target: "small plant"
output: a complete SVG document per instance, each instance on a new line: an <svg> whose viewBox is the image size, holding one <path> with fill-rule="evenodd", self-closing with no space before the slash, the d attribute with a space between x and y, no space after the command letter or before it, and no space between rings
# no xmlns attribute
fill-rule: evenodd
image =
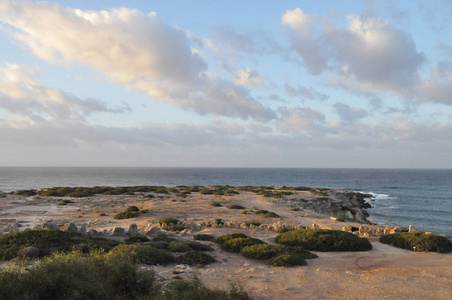
<svg viewBox="0 0 452 300"><path fill-rule="evenodd" d="M143 243L151 241L145 236L140 235L136 235L131 237L130 237L125 240L125 243L129 244L136 243Z"/></svg>
<svg viewBox="0 0 452 300"><path fill-rule="evenodd" d="M141 245L132 244L128 245L121 245L117 246L111 251L106 256L111 256L120 255L130 257L134 262L143 264L154 265L166 265L175 262L175 258L173 254L167 251L162 249L158 249L148 245Z"/></svg>
<svg viewBox="0 0 452 300"><path fill-rule="evenodd" d="M244 223L248 226L252 225L255 226L260 226L262 223L255 221L247 221Z"/></svg>
<svg viewBox="0 0 452 300"><path fill-rule="evenodd" d="M212 202L208 205L215 207L222 207L223 205L221 203L217 202Z"/></svg>
<svg viewBox="0 0 452 300"><path fill-rule="evenodd" d="M157 221L157 225L163 229L170 231L180 231L185 229L185 228L178 219L170 217L164 217L166 218L161 218Z"/></svg>
<svg viewBox="0 0 452 300"><path fill-rule="evenodd" d="M337 230L332 230L322 229L318 230L308 229L303 230L295 230L282 233L275 237L276 242L282 244L290 246L300 246L308 250L315 251L367 251L372 249L372 246L366 238L360 238L351 233Z"/></svg>
<svg viewBox="0 0 452 300"><path fill-rule="evenodd" d="M428 234L417 232L413 233L398 233L387 235L380 237L380 242L391 245L397 247L414 251L429 252L447 253L452 251L452 242L448 239L446 237L432 234Z"/></svg>
<svg viewBox="0 0 452 300"><path fill-rule="evenodd" d="M270 265L277 267L286 267L299 266L303 266L307 265L307 263L305 259L301 256L297 254L291 253L285 253L287 254L282 254L278 256L277 256L270 260Z"/></svg>
<svg viewBox="0 0 452 300"><path fill-rule="evenodd" d="M214 236L207 234L198 234L194 236L195 241L196 240L207 241L212 241L216 238Z"/></svg>
<svg viewBox="0 0 452 300"><path fill-rule="evenodd" d="M264 242L258 239L247 237L249 238L237 238L229 240L225 242L221 245L221 249L228 252L240 252L244 247L259 244L263 244Z"/></svg>
<svg viewBox="0 0 452 300"><path fill-rule="evenodd" d="M232 234L228 234L216 237L214 240L214 242L221 245L222 244L229 240L237 238L248 238L248 236L242 233L230 233Z"/></svg>
<svg viewBox="0 0 452 300"><path fill-rule="evenodd" d="M192 241L174 241L169 244L168 249L169 250L173 252L187 252L192 250L201 251L213 251L213 248L207 245Z"/></svg>
<svg viewBox="0 0 452 300"><path fill-rule="evenodd" d="M231 204L233 205L228 205L227 208L230 209L244 209L246 208L240 205Z"/></svg>
<svg viewBox="0 0 452 300"><path fill-rule="evenodd" d="M63 200L59 200L58 205L66 205L71 203L75 203L74 202L68 199L61 199Z"/></svg>
<svg viewBox="0 0 452 300"><path fill-rule="evenodd" d="M207 265L216 261L215 258L210 255L203 252L194 250L190 250L181 255L176 259L179 263L191 265L202 266Z"/></svg>
<svg viewBox="0 0 452 300"><path fill-rule="evenodd" d="M270 259L281 254L287 253L288 252L288 248L287 247L282 245L260 244L254 244L256 245L252 245L242 248L240 252L246 258L262 260Z"/></svg>

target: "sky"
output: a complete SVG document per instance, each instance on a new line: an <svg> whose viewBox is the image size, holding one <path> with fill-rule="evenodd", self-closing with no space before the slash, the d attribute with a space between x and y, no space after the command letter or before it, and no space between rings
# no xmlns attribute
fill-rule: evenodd
<svg viewBox="0 0 452 300"><path fill-rule="evenodd" d="M47 2L0 0L0 166L121 166L144 167L262 167L309 168L452 168L452 0L423 1L400 0L358 1L273 1L266 0L118 1L60 0Z"/></svg>

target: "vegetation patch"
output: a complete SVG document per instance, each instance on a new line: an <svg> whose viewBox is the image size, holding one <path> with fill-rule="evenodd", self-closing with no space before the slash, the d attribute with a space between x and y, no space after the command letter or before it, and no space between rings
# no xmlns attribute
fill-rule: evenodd
<svg viewBox="0 0 452 300"><path fill-rule="evenodd" d="M62 252L68 252L75 246L87 251L87 250L100 249L109 250L119 244L117 241L97 237L93 237L79 234L80 233L58 231L56 230L27 230L16 233L7 234L0 236L0 260L8 260L19 256L19 251L24 248L28 247L32 247L36 248L35 251L39 251L39 256L45 256L57 251Z"/></svg>
<svg viewBox="0 0 452 300"><path fill-rule="evenodd" d="M248 246L242 248L240 252L244 257L252 259L265 260L270 259L278 255L289 252L288 251L288 247L282 245L261 244L257 244Z"/></svg>
<svg viewBox="0 0 452 300"><path fill-rule="evenodd" d="M136 243L143 243L151 241L145 236L140 235L136 235L131 237L130 237L125 240L125 243L129 244Z"/></svg>
<svg viewBox="0 0 452 300"><path fill-rule="evenodd" d="M233 204L231 205L225 206L229 209L244 209L246 208L240 205L237 205Z"/></svg>
<svg viewBox="0 0 452 300"><path fill-rule="evenodd" d="M187 252L192 250L203 251L213 251L213 249L211 246L202 244L194 241L172 241L168 246L168 250L169 250L173 252Z"/></svg>
<svg viewBox="0 0 452 300"><path fill-rule="evenodd" d="M242 233L232 233L230 234L222 235L215 238L214 241L216 243L221 245L225 243L226 241L237 238L246 238L250 237Z"/></svg>
<svg viewBox="0 0 452 300"><path fill-rule="evenodd" d="M360 238L353 234L352 233L335 230L320 229L320 230L307 229L303 230L294 230L279 234L275 239L277 243L278 243L290 246L300 246L308 250L315 251L367 251L372 249L372 246L366 238Z"/></svg>
<svg viewBox="0 0 452 300"><path fill-rule="evenodd" d="M196 240L207 241L212 241L216 238L212 235L206 234L196 234L198 235L194 235L194 239Z"/></svg>
<svg viewBox="0 0 452 300"><path fill-rule="evenodd" d="M305 259L300 255L295 253L284 253L286 254L282 254L275 257L270 260L269 264L276 267L286 267L299 266L303 266L307 265L307 263Z"/></svg>
<svg viewBox="0 0 452 300"><path fill-rule="evenodd" d="M163 217L165 218L161 218L157 221L157 225L163 229L170 231L180 231L185 229L185 228L181 223L179 219L170 217Z"/></svg>
<svg viewBox="0 0 452 300"><path fill-rule="evenodd" d="M184 253L177 258L177 261L182 264L186 264L190 265L201 266L207 265L216 261L215 258L208 254L200 251L195 250L191 250L189 251Z"/></svg>
<svg viewBox="0 0 452 300"><path fill-rule="evenodd" d="M213 207L222 207L223 205L221 203L217 202L211 202L209 205Z"/></svg>
<svg viewBox="0 0 452 300"><path fill-rule="evenodd" d="M264 242L258 239L248 237L246 238L237 238L229 240L225 242L221 245L221 249L224 251L231 252L239 252L245 247L258 244L263 244Z"/></svg>
<svg viewBox="0 0 452 300"><path fill-rule="evenodd" d="M129 245L120 245L116 246L113 250L108 253L107 256L125 256L131 259L135 263L145 264L152 265L166 265L176 262L175 256L171 253L167 251L162 249L158 249L148 245L143 245L131 244Z"/></svg>
<svg viewBox="0 0 452 300"><path fill-rule="evenodd" d="M415 251L426 252L430 252L447 253L452 251L452 242L448 239L446 237L432 234L428 234L417 232L413 233L397 233L380 237L380 242L391 245L396 247L410 250Z"/></svg>
<svg viewBox="0 0 452 300"><path fill-rule="evenodd" d="M140 210L138 207L134 206L131 206L124 211L117 214L112 218L116 219L127 219L136 217L140 214Z"/></svg>

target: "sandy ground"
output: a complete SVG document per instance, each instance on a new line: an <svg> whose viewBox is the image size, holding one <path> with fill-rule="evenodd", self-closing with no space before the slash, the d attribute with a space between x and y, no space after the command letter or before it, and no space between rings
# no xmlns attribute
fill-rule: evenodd
<svg viewBox="0 0 452 300"><path fill-rule="evenodd" d="M418 253L400 249L379 243L377 238L370 238L374 249L367 252L344 252L328 253L316 252L319 258L308 261L308 266L292 268L277 268L268 266L264 262L245 259L238 254L223 252L215 245L216 250L213 254L219 262L187 272L187 276L197 275L206 285L218 288L225 288L232 283L238 283L256 299L452 299L452 254ZM136 223L142 229L162 217L174 217L192 222L207 221L220 218L227 222L241 223L247 221L255 221L270 225L279 221L288 224L310 226L315 223L322 227L339 229L348 224L359 227L359 224L335 222L309 211L296 212L248 192L243 192L239 195L231 197L194 194L185 199L169 196L160 196L150 199L141 195L123 196L99 196L87 198L69 199L75 202L67 205L58 205L60 198L41 198L10 195L0 200L0 231L5 230L14 222L23 230L43 221L52 220L57 224L73 222L79 225L85 223L89 229L108 230L118 226L126 228L132 223ZM233 232L242 232L270 243L277 234L273 231L253 229L237 229L204 227L185 234L177 234L180 239L192 239L192 234L205 233L217 236L223 234ZM279 214L282 218L267 218L253 214L240 214L241 210L232 210L225 207L229 204L239 204L249 209L254 208L265 209ZM142 209L150 209L149 213L144 214L137 218L125 220L113 220L114 214L124 210L131 205L135 205ZM174 266L156 268L160 274L170 278L174 276ZM223 203L223 207L213 207L208 204L213 201ZM309 193L301 195L306 198L310 197Z"/></svg>

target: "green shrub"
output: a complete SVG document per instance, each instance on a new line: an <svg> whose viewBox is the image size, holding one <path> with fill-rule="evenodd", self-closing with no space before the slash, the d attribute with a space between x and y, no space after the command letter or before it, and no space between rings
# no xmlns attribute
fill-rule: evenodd
<svg viewBox="0 0 452 300"><path fill-rule="evenodd" d="M170 283L164 291L154 299L157 300L175 300L179 299L190 300L209 300L213 299L218 300L251 300L252 298L241 288L237 286L231 285L230 289L226 291L214 289L210 289L204 286L200 281L195 278L192 280L187 282L187 281L176 280Z"/></svg>
<svg viewBox="0 0 452 300"><path fill-rule="evenodd" d="M216 237L214 240L214 242L221 245L222 244L229 240L237 238L248 238L248 236L242 233L230 233L232 234L228 234Z"/></svg>
<svg viewBox="0 0 452 300"><path fill-rule="evenodd" d="M222 207L222 204L218 202L212 202L208 205L215 207Z"/></svg>
<svg viewBox="0 0 452 300"><path fill-rule="evenodd" d="M212 241L216 238L212 235L206 234L196 234L198 235L194 235L194 239L196 240L207 241Z"/></svg>
<svg viewBox="0 0 452 300"><path fill-rule="evenodd" d="M288 247L282 245L260 244L257 244L248 246L242 248L240 252L244 257L252 259L264 260L272 258L281 254L287 253L288 251Z"/></svg>
<svg viewBox="0 0 452 300"><path fill-rule="evenodd" d="M151 240L154 242L159 242L161 241L171 243L169 242L176 241L176 239L163 234L159 234L161 235L158 235Z"/></svg>
<svg viewBox="0 0 452 300"><path fill-rule="evenodd" d="M249 238L237 238L229 240L225 242L221 245L221 249L228 252L237 252L237 253L241 251L241 249L247 246L259 244L263 244L264 242L258 239L247 237Z"/></svg>
<svg viewBox="0 0 452 300"><path fill-rule="evenodd" d="M136 235L131 237L130 237L125 240L125 243L129 244L134 243L143 243L151 241L145 236L140 235Z"/></svg>
<svg viewBox="0 0 452 300"><path fill-rule="evenodd" d="M448 239L446 237L432 234L428 234L417 232L413 233L397 233L380 237L380 242L401 248L415 251L428 252L432 252L447 253L452 251L452 242Z"/></svg>
<svg viewBox="0 0 452 300"><path fill-rule="evenodd" d="M101 253L82 254L81 252L72 252L68 254L59 253L43 260L33 268L26 272L16 269L0 270L0 299L97 299L101 300L114 299L133 299L145 297L152 298L160 290L153 271L145 270L138 271L137 267L126 257L116 256L107 257Z"/></svg>
<svg viewBox="0 0 452 300"><path fill-rule="evenodd" d="M161 227L163 229L170 231L180 231L185 229L185 227L184 226L180 224L180 220L170 217L164 217L166 218L161 218L157 221L157 225Z"/></svg>
<svg viewBox="0 0 452 300"><path fill-rule="evenodd" d="M129 211L126 211L122 212L115 214L113 218L116 219L127 219L136 217L140 214L137 212Z"/></svg>
<svg viewBox="0 0 452 300"><path fill-rule="evenodd" d="M162 249L158 249L148 245L141 245L132 244L128 245L121 245L117 246L111 251L106 256L115 256L117 255L130 257L133 262L138 263L152 265L166 265L175 262L175 258L173 254L167 251Z"/></svg>
<svg viewBox="0 0 452 300"><path fill-rule="evenodd" d="M216 261L215 258L210 255L200 251L195 250L191 250L184 253L177 258L178 263L191 265L202 266L207 265Z"/></svg>
<svg viewBox="0 0 452 300"><path fill-rule="evenodd" d="M232 204L234 205L228 205L227 208L230 209L244 209L246 208L240 205L236 205Z"/></svg>
<svg viewBox="0 0 452 300"><path fill-rule="evenodd" d="M63 200L59 200L58 205L66 205L71 203L75 203L74 202L68 199L61 199Z"/></svg>
<svg viewBox="0 0 452 300"><path fill-rule="evenodd" d="M282 254L271 259L269 263L271 265L276 267L280 267L303 266L307 265L307 263L305 259L300 255L293 253L285 253L287 254Z"/></svg>
<svg viewBox="0 0 452 300"><path fill-rule="evenodd" d="M279 234L275 239L277 243L292 246L300 246L308 250L315 251L367 251L372 249L372 246L366 238L360 238L351 233L337 230L332 230L322 229L318 230L308 229L303 230L294 230Z"/></svg>
<svg viewBox="0 0 452 300"><path fill-rule="evenodd" d="M264 217L269 218L275 218L280 217L279 215L273 212L270 212L263 214Z"/></svg>
<svg viewBox="0 0 452 300"><path fill-rule="evenodd" d="M110 250L119 243L116 241L97 237L93 237L72 232L66 232L54 230L28 230L15 233L7 234L0 236L0 260L8 260L17 257L20 250L27 247L35 247L40 249L42 257L56 251L62 251L67 252L71 250L74 246L81 245L83 249L87 250L94 249L101 249Z"/></svg>
<svg viewBox="0 0 452 300"><path fill-rule="evenodd" d="M169 244L168 249L169 250L173 252L187 252L192 250L203 251L213 251L213 248L207 245L192 241L174 241Z"/></svg>
<svg viewBox="0 0 452 300"><path fill-rule="evenodd" d="M129 206L126 211L131 212L138 212L141 210L136 206Z"/></svg>

